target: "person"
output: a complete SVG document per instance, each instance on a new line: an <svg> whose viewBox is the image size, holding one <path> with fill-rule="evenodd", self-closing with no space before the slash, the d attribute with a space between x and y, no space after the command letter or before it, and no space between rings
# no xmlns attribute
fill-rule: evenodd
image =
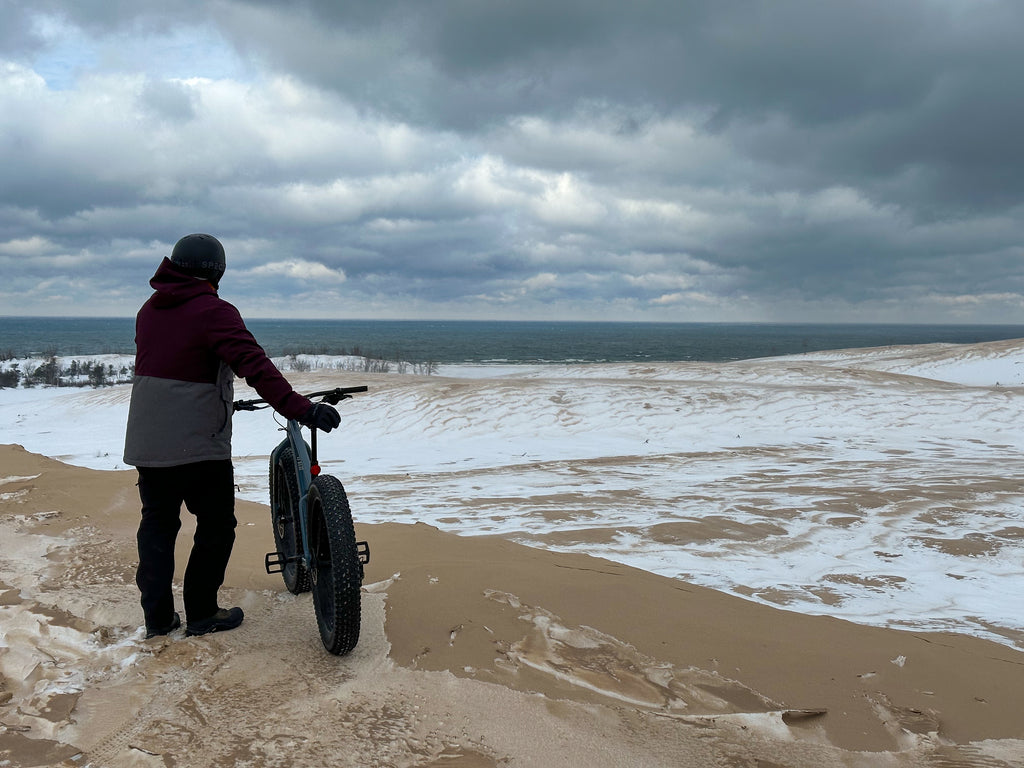
<svg viewBox="0 0 1024 768"><path fill-rule="evenodd" d="M137 535L139 561L135 579L140 591L147 638L170 634L182 624L173 602L174 551L183 503L196 520L196 529L182 584L187 636L237 628L244 618L241 607L221 608L217 599L235 539L234 482L231 448L234 376L240 376L281 415L328 432L340 423L338 411L326 403L314 403L295 392L246 327L237 308L218 296L217 290L226 265L224 247L213 235L192 233L180 239L149 281L155 291L138 312L136 320L136 359L125 438L124 462L137 468L142 513Z"/></svg>

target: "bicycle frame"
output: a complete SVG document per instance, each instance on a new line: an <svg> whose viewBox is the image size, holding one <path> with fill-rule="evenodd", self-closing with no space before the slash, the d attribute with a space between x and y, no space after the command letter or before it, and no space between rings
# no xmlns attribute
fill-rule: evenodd
<svg viewBox="0 0 1024 768"><path fill-rule="evenodd" d="M286 437L271 453L271 465L276 464L280 452L287 447L291 449L294 460L295 476L298 500L298 518L302 552L301 560L308 571L313 571L313 557L310 546L308 503L309 491L313 478L321 473L317 458L317 428L310 427L311 438L309 451L302 436L302 426L294 419L288 419L285 426ZM325 402L335 405L342 400L351 398L353 393L365 392L369 389L365 386L356 386L311 393L305 396L311 400L319 396ZM268 574L282 572L289 560L278 551L265 555L265 569ZM245 401L237 401L234 405L235 410L255 410L267 407L265 399ZM360 562L365 565L370 561L368 542L356 542Z"/></svg>
<svg viewBox="0 0 1024 768"><path fill-rule="evenodd" d="M343 655L351 651L358 641L360 624L360 590L364 575L363 566L369 562L369 544L355 539L355 531L347 496L341 481L331 475L321 474L317 456L317 429L312 426L309 448L303 438L302 426L296 419L288 419L284 427L286 436L271 452L269 469L271 512L276 550L265 555L266 573L281 573L287 589L295 595L312 590L314 610L323 645L332 654ZM334 405L356 392L365 392L369 388L362 386L336 389L305 395ZM265 400L235 401L235 410L257 410L268 407Z"/></svg>

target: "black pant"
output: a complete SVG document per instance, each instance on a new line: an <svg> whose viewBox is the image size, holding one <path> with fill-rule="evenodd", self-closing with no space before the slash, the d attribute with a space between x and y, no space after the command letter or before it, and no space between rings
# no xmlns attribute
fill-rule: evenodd
<svg viewBox="0 0 1024 768"><path fill-rule="evenodd" d="M166 627L173 620L174 608L172 592L175 540L181 526L180 511L183 502L196 519L194 541L184 577L184 605L187 621L194 622L207 618L218 611L217 592L222 584L235 537L233 465L229 459L191 463L174 467L138 468L142 516L137 535L139 558L136 581L141 593L141 601L147 628Z"/></svg>

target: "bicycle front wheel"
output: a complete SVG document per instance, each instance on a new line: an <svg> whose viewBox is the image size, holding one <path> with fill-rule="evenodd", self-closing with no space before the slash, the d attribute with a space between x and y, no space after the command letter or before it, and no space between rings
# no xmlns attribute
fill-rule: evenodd
<svg viewBox="0 0 1024 768"><path fill-rule="evenodd" d="M343 655L348 653L357 645L360 629L361 591L363 571L357 548L353 522L346 494L340 481L331 476L321 475L313 479L307 498L307 507L310 530L310 546L313 564L311 576L315 611L321 638L326 649L332 654Z"/></svg>

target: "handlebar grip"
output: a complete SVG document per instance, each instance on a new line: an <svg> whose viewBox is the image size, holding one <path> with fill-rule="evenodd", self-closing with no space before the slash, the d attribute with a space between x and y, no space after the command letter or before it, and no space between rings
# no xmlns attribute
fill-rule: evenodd
<svg viewBox="0 0 1024 768"><path fill-rule="evenodd" d="M312 393L305 395L308 399L319 398L324 402L334 405L345 399L349 399L353 393L364 392L368 391L368 387L364 385L363 386L347 387L339 387L332 390L323 391Z"/></svg>

